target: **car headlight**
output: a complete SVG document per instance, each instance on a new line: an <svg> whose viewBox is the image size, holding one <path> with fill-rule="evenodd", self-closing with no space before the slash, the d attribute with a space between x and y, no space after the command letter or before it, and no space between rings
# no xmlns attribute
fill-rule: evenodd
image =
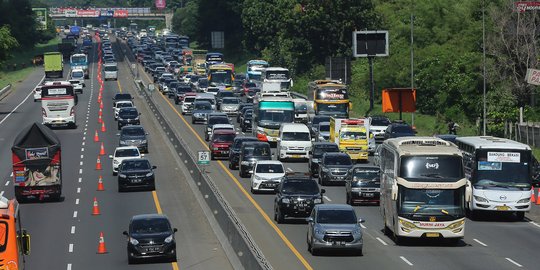
<svg viewBox="0 0 540 270"><path fill-rule="evenodd" d="M283 150L287 150L288 149L287 146L281 146L280 149Z"/></svg>
<svg viewBox="0 0 540 270"><path fill-rule="evenodd" d="M122 145L126 145L128 143L126 141L122 140L118 142L120 143L118 144Z"/></svg>
<svg viewBox="0 0 540 270"><path fill-rule="evenodd" d="M144 176L149 177L153 176L153 174L155 173L152 172L148 173Z"/></svg>
<svg viewBox="0 0 540 270"><path fill-rule="evenodd" d="M215 151L220 150L218 149L220 148L216 147L211 148Z"/></svg>
<svg viewBox="0 0 540 270"><path fill-rule="evenodd" d="M263 178L257 175L254 175L254 180L260 181L265 180Z"/></svg>
<svg viewBox="0 0 540 270"><path fill-rule="evenodd" d="M122 178L126 178L128 177L124 174L118 174L118 177Z"/></svg>
<svg viewBox="0 0 540 270"><path fill-rule="evenodd" d="M311 152L311 147L305 147L305 151L309 152L310 150Z"/></svg>
<svg viewBox="0 0 540 270"><path fill-rule="evenodd" d="M321 170L324 172L329 172L329 169L324 167L321 167Z"/></svg>
<svg viewBox="0 0 540 270"><path fill-rule="evenodd" d="M135 121L138 121L139 119L139 117L134 118Z"/></svg>
<svg viewBox="0 0 540 270"><path fill-rule="evenodd" d="M522 199L516 202L519 204L520 203L528 203L530 200L530 198L525 198L523 199Z"/></svg>
<svg viewBox="0 0 540 270"><path fill-rule="evenodd" d="M132 245L138 245L139 243L139 241L131 237L130 236L129 240Z"/></svg>
<svg viewBox="0 0 540 270"><path fill-rule="evenodd" d="M489 202L486 198L479 196L474 195L474 199L479 202L489 203L487 202Z"/></svg>
<svg viewBox="0 0 540 270"><path fill-rule="evenodd" d="M250 123L250 121L248 120L244 120L244 123Z"/></svg>
<svg viewBox="0 0 540 270"><path fill-rule="evenodd" d="M241 164L244 165L248 165L251 164L247 161L242 161Z"/></svg>
<svg viewBox="0 0 540 270"><path fill-rule="evenodd" d="M286 204L290 203L290 199L286 198L282 198L281 201L282 203L286 203Z"/></svg>
<svg viewBox="0 0 540 270"><path fill-rule="evenodd" d="M315 158L313 158L312 161L312 163L318 163L319 161L319 159Z"/></svg>
<svg viewBox="0 0 540 270"><path fill-rule="evenodd" d="M461 220L456 222L455 222L449 225L447 228L451 230L456 229L461 226L465 223L465 220Z"/></svg>
<svg viewBox="0 0 540 270"><path fill-rule="evenodd" d="M147 143L147 140L142 140L141 143L143 144Z"/></svg>
<svg viewBox="0 0 540 270"><path fill-rule="evenodd" d="M321 198L316 198L315 200L314 198L314 203L317 204L321 204L322 202Z"/></svg>
<svg viewBox="0 0 540 270"><path fill-rule="evenodd" d="M194 113L193 115L196 117L201 117L201 114L199 113Z"/></svg>
<svg viewBox="0 0 540 270"><path fill-rule="evenodd" d="M399 223L404 227L410 229L414 229L417 227L412 223L402 219L399 219Z"/></svg>
<svg viewBox="0 0 540 270"><path fill-rule="evenodd" d="M325 231L320 229L320 227L319 229L318 227L314 229L314 233L317 235L324 235L325 233Z"/></svg>
<svg viewBox="0 0 540 270"><path fill-rule="evenodd" d="M173 240L173 235L168 236L167 238L165 238L164 242L167 243L171 243Z"/></svg>

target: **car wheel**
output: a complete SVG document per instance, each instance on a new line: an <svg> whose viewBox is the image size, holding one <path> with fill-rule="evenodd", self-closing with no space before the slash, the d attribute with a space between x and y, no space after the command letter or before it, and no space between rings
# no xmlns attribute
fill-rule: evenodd
<svg viewBox="0 0 540 270"><path fill-rule="evenodd" d="M276 220L278 224L281 224L285 222L285 217L283 213L282 214L281 209L280 211L278 206L277 213L277 220Z"/></svg>
<svg viewBox="0 0 540 270"><path fill-rule="evenodd" d="M241 178L245 178L246 176L243 170L241 169L240 168L239 175Z"/></svg>
<svg viewBox="0 0 540 270"><path fill-rule="evenodd" d="M121 128L121 126L119 125L117 125L117 129L120 130Z"/></svg>
<svg viewBox="0 0 540 270"><path fill-rule="evenodd" d="M234 165L233 167L232 162L229 162L229 166L228 164L229 169L233 170L234 169Z"/></svg>
<svg viewBox="0 0 540 270"><path fill-rule="evenodd" d="M113 176L117 176L117 172L112 171L114 172L113 173L112 172Z"/></svg>
<svg viewBox="0 0 540 270"><path fill-rule="evenodd" d="M359 256L363 256L363 250L361 249L357 251L356 250L356 255Z"/></svg>
<svg viewBox="0 0 540 270"><path fill-rule="evenodd" d="M215 160L215 157L213 153L211 153L211 160Z"/></svg>
<svg viewBox="0 0 540 270"><path fill-rule="evenodd" d="M250 190L252 194L257 194L258 192L254 189L253 188L251 185Z"/></svg>
<svg viewBox="0 0 540 270"><path fill-rule="evenodd" d="M516 212L516 220L519 221L523 221L523 220L525 217L525 212Z"/></svg>
<svg viewBox="0 0 540 270"><path fill-rule="evenodd" d="M241 129L242 132L246 132L246 129L243 125Z"/></svg>
<svg viewBox="0 0 540 270"><path fill-rule="evenodd" d="M195 124L195 121L192 119L191 123L194 124Z"/></svg>
<svg viewBox="0 0 540 270"><path fill-rule="evenodd" d="M319 250L314 248L315 247L311 247L311 254L314 256L318 256L320 254Z"/></svg>
<svg viewBox="0 0 540 270"><path fill-rule="evenodd" d="M176 100L175 99L175 104L179 104L180 103Z"/></svg>
<svg viewBox="0 0 540 270"><path fill-rule="evenodd" d="M131 257L133 256L128 255L128 264L135 264L136 262L135 258Z"/></svg>

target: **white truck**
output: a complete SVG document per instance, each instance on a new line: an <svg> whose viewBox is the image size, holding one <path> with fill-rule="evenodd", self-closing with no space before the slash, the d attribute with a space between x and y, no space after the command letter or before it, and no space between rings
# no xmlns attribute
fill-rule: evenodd
<svg viewBox="0 0 540 270"><path fill-rule="evenodd" d="M281 83L279 82L264 82L262 83L261 92L264 93L270 93L281 92Z"/></svg>

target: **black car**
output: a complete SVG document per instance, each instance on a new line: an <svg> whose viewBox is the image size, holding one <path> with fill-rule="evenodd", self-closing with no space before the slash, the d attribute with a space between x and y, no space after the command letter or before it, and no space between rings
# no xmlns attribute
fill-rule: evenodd
<svg viewBox="0 0 540 270"><path fill-rule="evenodd" d="M133 98L129 93L116 93L112 99L113 101L113 106L114 108L116 104L115 103L119 101L123 101L126 100L130 101L134 99Z"/></svg>
<svg viewBox="0 0 540 270"><path fill-rule="evenodd" d="M169 90L167 94L168 98L174 98L176 95L176 89L180 83L177 79L167 82L167 85Z"/></svg>
<svg viewBox="0 0 540 270"><path fill-rule="evenodd" d="M183 101L184 98L186 93L191 92L192 90L190 86L184 83L181 83L176 86L175 91L170 91L175 93L174 100L175 98L175 104L178 104Z"/></svg>
<svg viewBox="0 0 540 270"><path fill-rule="evenodd" d="M250 131L252 130L253 112L252 110L248 110L241 118L240 127L241 127L241 131L244 132Z"/></svg>
<svg viewBox="0 0 540 270"><path fill-rule="evenodd" d="M274 202L274 220L278 223L284 223L287 217L304 218L308 217L315 205L324 203L322 195L325 191L324 189L320 189L318 184L312 178L301 173L295 173L291 174L287 174L276 189L276 196Z"/></svg>
<svg viewBox="0 0 540 270"><path fill-rule="evenodd" d="M140 152L148 153L148 141L146 136L149 134L145 132L143 127L139 125L132 125L128 126L124 126L118 135L119 137L119 146L136 146Z"/></svg>
<svg viewBox="0 0 540 270"><path fill-rule="evenodd" d="M253 100L257 93L258 93L262 90L259 88L249 88L249 89L246 94L246 98L247 102L253 102Z"/></svg>
<svg viewBox="0 0 540 270"><path fill-rule="evenodd" d="M140 117L139 119L140 114L135 107L124 107L126 108L121 108L118 114L117 125L119 131L123 126L132 125L140 125Z"/></svg>
<svg viewBox="0 0 540 270"><path fill-rule="evenodd" d="M239 156L239 173L240 177L249 177L251 174L255 163L261 160L271 160L272 156L269 142L246 142L242 144Z"/></svg>
<svg viewBox="0 0 540 270"><path fill-rule="evenodd" d="M409 136L414 136L417 134L416 133L411 126L405 123L399 122L394 122L389 125L386 130L384 135L384 139L395 138Z"/></svg>
<svg viewBox="0 0 540 270"><path fill-rule="evenodd" d="M205 140L208 141L212 131L212 127L216 124L231 124L227 116L225 115L214 113L212 113L208 115L206 130L205 135Z"/></svg>
<svg viewBox="0 0 540 270"><path fill-rule="evenodd" d="M324 153L331 152L340 152L339 149L338 145L332 142L315 142L312 144L312 148L309 154L308 166L312 175L314 176L318 176L319 167L319 163L321 158Z"/></svg>
<svg viewBox="0 0 540 270"><path fill-rule="evenodd" d="M172 262L176 262L176 244L174 235L177 231L177 229L172 227L167 217L161 214L144 214L133 216L130 221L128 231L124 231L123 234L127 236L127 245L128 263L132 264L141 260L147 259L162 258Z"/></svg>
<svg viewBox="0 0 540 270"><path fill-rule="evenodd" d="M379 204L380 200L380 168L377 166L361 164L363 165L355 165L348 173L346 184L346 203L352 205L359 203L364 204Z"/></svg>
<svg viewBox="0 0 540 270"><path fill-rule="evenodd" d="M157 167L151 165L148 159L142 158L137 158L133 159L126 159L122 161L118 168L118 191L122 192L129 188L140 189L144 189L155 190L155 180L154 171Z"/></svg>
<svg viewBox="0 0 540 270"><path fill-rule="evenodd" d="M311 136L314 137L317 135L318 127L319 127L319 123L324 122L330 122L330 116L322 115L315 115L311 120L309 125L308 125L310 128Z"/></svg>
<svg viewBox="0 0 540 270"><path fill-rule="evenodd" d="M243 114L244 114L246 110L251 109L249 110L253 110L253 104L251 103L242 103L239 105L237 119L237 123L240 123L240 119Z"/></svg>
<svg viewBox="0 0 540 270"><path fill-rule="evenodd" d="M340 153L325 153L323 154L319 163L319 175L318 179L320 184L324 186L331 182L344 183L347 177L349 169L353 166L352 161L350 157L347 153Z"/></svg>
<svg viewBox="0 0 540 270"><path fill-rule="evenodd" d="M255 137L243 136L239 136L235 138L229 150L229 168L232 169L238 169L239 165L239 157L241 149L242 144L246 142L258 142L258 139Z"/></svg>

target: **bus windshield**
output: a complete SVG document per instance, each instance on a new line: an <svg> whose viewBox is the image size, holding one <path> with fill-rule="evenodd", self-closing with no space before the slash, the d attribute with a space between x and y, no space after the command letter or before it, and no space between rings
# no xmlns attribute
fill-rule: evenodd
<svg viewBox="0 0 540 270"><path fill-rule="evenodd" d="M348 106L350 106L346 103L336 104L326 104L318 103L316 107L317 109L317 113L320 114L328 113L331 114L335 114L335 112L347 112L348 110Z"/></svg>
<svg viewBox="0 0 540 270"><path fill-rule="evenodd" d="M415 181L419 182L428 181L435 181L440 182L449 181L453 182L464 177L461 157L455 156L406 156L401 158L400 177L404 178L410 181Z"/></svg>
<svg viewBox="0 0 540 270"><path fill-rule="evenodd" d="M85 63L87 62L87 58L86 55L74 55L72 56L71 57L71 63L74 64L80 64Z"/></svg>
<svg viewBox="0 0 540 270"><path fill-rule="evenodd" d="M280 110L259 110L258 120L262 127L266 124L268 125L284 123L292 123L294 118L294 111Z"/></svg>
<svg viewBox="0 0 540 270"><path fill-rule="evenodd" d="M232 71L230 70L221 70L219 71L212 71L211 74L210 81L211 83L215 83L232 84Z"/></svg>
<svg viewBox="0 0 540 270"><path fill-rule="evenodd" d="M475 187L496 187L507 188L511 187L524 188L530 188L531 174L530 166L531 162L528 162L530 155L526 152L503 152L486 150L478 152L478 159L475 172L472 180ZM489 152L492 156L498 153L511 153L518 159L505 161L497 161L491 158L487 158Z"/></svg>
<svg viewBox="0 0 540 270"><path fill-rule="evenodd" d="M456 189L411 189L403 187L400 187L399 198L399 215L412 219L418 220L419 218L424 217L426 221L429 220L430 216L448 216L450 221L464 216L464 188Z"/></svg>
<svg viewBox="0 0 540 270"><path fill-rule="evenodd" d="M278 71L267 71L266 74L266 79L269 80L288 80L289 78L289 71L285 70L280 70Z"/></svg>

